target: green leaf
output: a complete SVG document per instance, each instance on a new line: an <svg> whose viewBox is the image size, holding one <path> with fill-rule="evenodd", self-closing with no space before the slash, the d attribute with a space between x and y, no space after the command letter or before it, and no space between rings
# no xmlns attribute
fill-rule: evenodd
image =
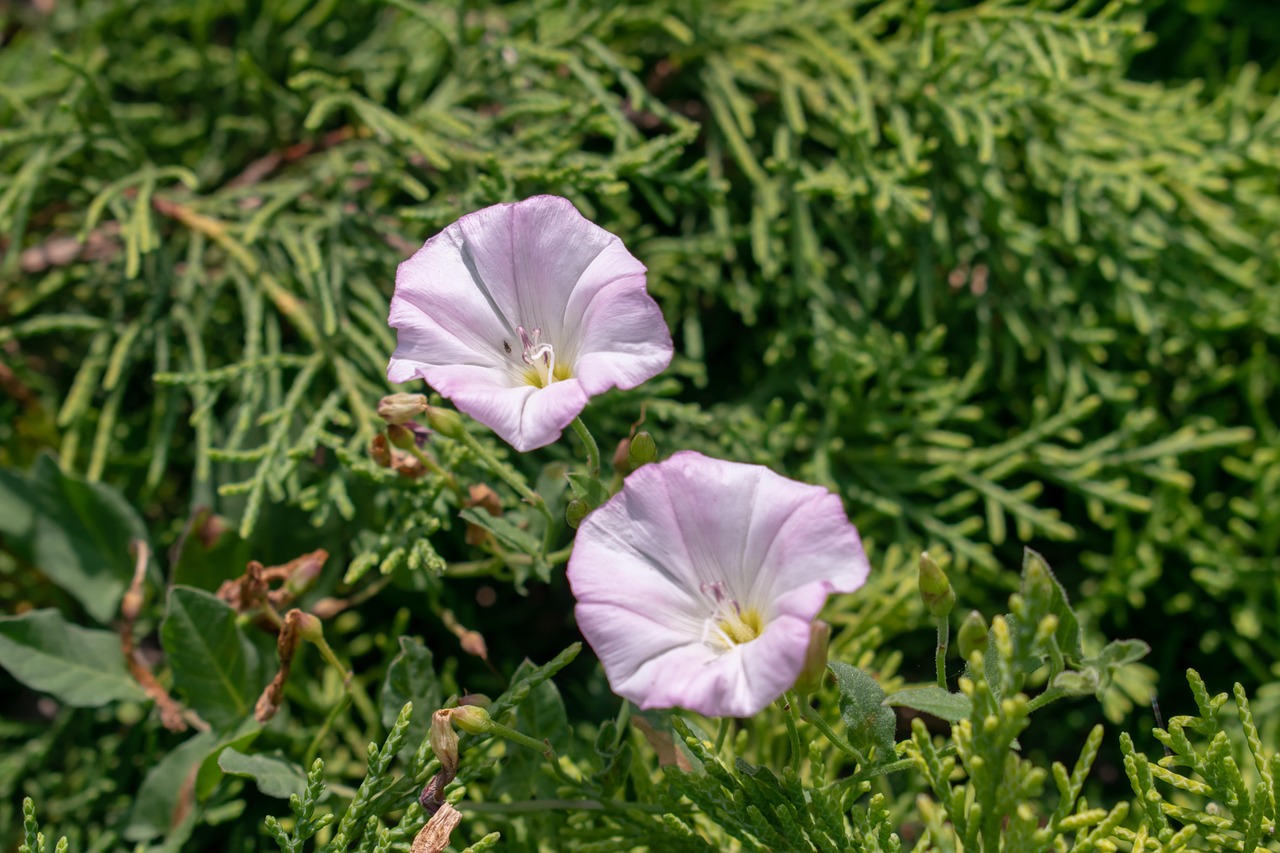
<svg viewBox="0 0 1280 853"><path fill-rule="evenodd" d="M150 769L133 799L133 807L123 834L127 840L144 841L169 834L180 827L193 825L194 812L199 801L202 787L197 781L205 760L231 744L244 745L258 733L256 722L251 720L233 732L221 734L213 731L202 732L192 737L162 758Z"/></svg>
<svg viewBox="0 0 1280 853"><path fill-rule="evenodd" d="M188 587L176 586L170 592L166 616L160 630L160 638L173 672L175 685L186 695L188 702L205 720L218 729L231 728L248 716L264 684L261 677L258 652L237 626L235 610L208 592Z"/></svg>
<svg viewBox="0 0 1280 853"><path fill-rule="evenodd" d="M894 735L896 718L894 712L883 704L886 697L882 688L870 675L850 665L839 662L831 662L828 667L835 676L840 696L841 715L848 729L849 739L854 746L868 753L873 746L876 750L875 763L883 763L894 758Z"/></svg>
<svg viewBox="0 0 1280 853"><path fill-rule="evenodd" d="M902 689L886 697L884 704L889 706L906 707L929 714L949 722L955 722L968 718L972 712L972 703L968 696L961 693L951 693L936 685Z"/></svg>
<svg viewBox="0 0 1280 853"><path fill-rule="evenodd" d="M502 517L491 516L485 511L472 508L460 510L459 515L465 520L490 532L505 546L531 556L537 555L541 549L541 543L536 537Z"/></svg>
<svg viewBox="0 0 1280 853"><path fill-rule="evenodd" d="M19 559L35 567L81 603L92 618L103 624L111 622L133 573L134 561L129 549L131 539L146 540L146 528L139 516L117 491L100 483L88 483L64 475L50 455L42 455L25 475L11 469L0 469L0 535L4 535L6 547Z"/></svg>
<svg viewBox="0 0 1280 853"><path fill-rule="evenodd" d="M562 748L569 738L567 713L559 690L551 680L544 680L532 688L516 708L514 728L538 740L549 740L554 747ZM494 797L508 795L518 799L555 796L557 782L539 771L545 763L545 756L523 747L514 747L507 750L503 770L494 786ZM513 681L519 681L537 668L526 659L513 675Z"/></svg>
<svg viewBox="0 0 1280 853"><path fill-rule="evenodd" d="M415 749L428 734L432 714L443 705L443 692L435 673L432 653L419 637L403 636L399 638L400 651L388 666L379 697L381 722L389 729L393 725L406 702L413 702L413 714L405 741L409 750Z"/></svg>
<svg viewBox="0 0 1280 853"><path fill-rule="evenodd" d="M280 751L248 755L240 752L233 747L226 747L218 758L218 765L228 774L252 778L261 792L269 796L286 799L293 794L301 795L307 784L306 776L301 767L284 757Z"/></svg>
<svg viewBox="0 0 1280 853"><path fill-rule="evenodd" d="M1151 651L1149 645L1142 640L1130 639L1110 641L1098 654L1085 660L1082 665L1082 671L1090 671L1095 674L1097 682L1095 693L1100 697L1109 687L1116 671L1125 666L1139 661Z"/></svg>
<svg viewBox="0 0 1280 853"><path fill-rule="evenodd" d="M1055 635L1060 650L1069 661L1078 661L1083 657L1079 624L1077 617L1070 605L1065 591L1042 556L1029 548L1024 550L1021 592L1034 615L1033 622L1027 627L1033 634L1041 617L1051 613L1059 619Z"/></svg>
<svg viewBox="0 0 1280 853"><path fill-rule="evenodd" d="M496 719L508 711L522 703L529 692L550 678L574 660L581 650L582 643L573 643L560 653L551 661L539 667L526 668L527 661L518 668L507 690L493 702L489 709L491 715Z"/></svg>
<svg viewBox="0 0 1280 853"><path fill-rule="evenodd" d="M60 611L45 609L10 617L0 617L0 664L18 680L29 687L52 695L64 703L77 707L98 707L117 700L145 700L146 694L127 671L118 636L110 631L83 628L65 621Z"/></svg>
<svg viewBox="0 0 1280 853"><path fill-rule="evenodd" d="M581 472L567 473L567 477L573 497L586 501L593 509L603 504L610 496L609 492L599 480Z"/></svg>

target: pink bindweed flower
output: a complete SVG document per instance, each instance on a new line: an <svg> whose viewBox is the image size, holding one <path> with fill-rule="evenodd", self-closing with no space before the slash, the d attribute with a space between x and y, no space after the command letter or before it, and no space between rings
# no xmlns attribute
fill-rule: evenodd
<svg viewBox="0 0 1280 853"><path fill-rule="evenodd" d="M486 425L520 452L551 444L582 411L591 397L614 387L632 389L665 369L672 358L672 341L659 308L646 291L645 267L627 251L619 238L583 218L568 200L552 196L538 196L516 203L494 205L463 217L435 236L398 268L388 323L398 331L398 345L388 367L388 379L396 383L422 378L460 410Z"/></svg>
<svg viewBox="0 0 1280 853"><path fill-rule="evenodd" d="M863 584L870 570L862 545L837 496L822 488L787 479L761 466L728 462L685 451L632 473L618 494L585 518L579 528L568 568L579 628L600 659L613 691L644 709L681 707L710 716L752 716L793 686L803 669L810 640L810 624L831 592L853 592Z"/></svg>

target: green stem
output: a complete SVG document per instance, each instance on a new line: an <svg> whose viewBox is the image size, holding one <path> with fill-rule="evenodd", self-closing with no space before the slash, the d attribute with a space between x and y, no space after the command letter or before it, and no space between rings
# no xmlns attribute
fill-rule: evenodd
<svg viewBox="0 0 1280 853"><path fill-rule="evenodd" d="M587 457L588 474L593 478L598 478L600 471L600 453L597 443L579 416L571 424L575 432L583 443Z"/></svg>
<svg viewBox="0 0 1280 853"><path fill-rule="evenodd" d="M479 802L465 799L458 804L458 808L464 812L506 814L515 814L555 810L581 811L588 810L630 811L657 814L664 814L671 811L668 806L654 803L638 803L608 800L584 800L544 799L510 802Z"/></svg>
<svg viewBox="0 0 1280 853"><path fill-rule="evenodd" d="M323 740L329 733L340 714L351 704L351 694L345 691L335 703L320 728L312 739L305 752L303 766L310 767L318 754Z"/></svg>
<svg viewBox="0 0 1280 853"><path fill-rule="evenodd" d="M947 690L947 684L945 660L949 642L949 631L950 627L948 616L942 615L937 617L937 646L935 656L936 675L938 684L943 690Z"/></svg>
<svg viewBox="0 0 1280 853"><path fill-rule="evenodd" d="M730 717L723 717L720 721L713 751L719 755L731 726L732 721Z"/></svg>
<svg viewBox="0 0 1280 853"><path fill-rule="evenodd" d="M795 723L797 712L795 703L789 700L788 695L779 700L783 711L790 744L791 764L793 771L799 776L801 768L801 749L798 731Z"/></svg>
<svg viewBox="0 0 1280 853"><path fill-rule="evenodd" d="M869 763L863 754L835 732L827 721L815 710L806 703L801 706L802 719L814 726L837 748L854 758L860 766L865 766Z"/></svg>
<svg viewBox="0 0 1280 853"><path fill-rule="evenodd" d="M500 460L490 451L482 445L469 433L463 431L459 440L487 467L518 493L522 499L542 512L550 520L550 513L543 498L527 486L522 476Z"/></svg>
<svg viewBox="0 0 1280 853"><path fill-rule="evenodd" d="M445 470L436 460L417 447L416 443L409 446L408 451L431 473L441 478L451 491L460 497L466 497L454 474Z"/></svg>
<svg viewBox="0 0 1280 853"><path fill-rule="evenodd" d="M1031 713L1054 701L1063 698L1068 695L1066 691L1058 687L1050 687L1029 701L1027 707L1027 712Z"/></svg>

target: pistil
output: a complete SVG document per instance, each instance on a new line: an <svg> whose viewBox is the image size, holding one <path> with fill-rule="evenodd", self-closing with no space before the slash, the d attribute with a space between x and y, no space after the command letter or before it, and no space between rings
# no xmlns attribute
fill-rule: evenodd
<svg viewBox="0 0 1280 853"><path fill-rule="evenodd" d="M550 343L540 341L541 332L540 328L533 329L531 334L527 332L523 326L517 326L517 331L523 345L522 358L525 364L532 366L536 372L536 382L530 382L544 388L555 381L555 358L554 349Z"/></svg>

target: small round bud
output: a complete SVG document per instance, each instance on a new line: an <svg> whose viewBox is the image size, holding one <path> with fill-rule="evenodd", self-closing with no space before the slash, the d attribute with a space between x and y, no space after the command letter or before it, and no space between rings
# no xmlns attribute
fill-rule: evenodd
<svg viewBox="0 0 1280 853"><path fill-rule="evenodd" d="M646 431L640 431L631 439L628 452L628 460L630 468L634 470L655 460L657 456L656 442L650 433Z"/></svg>
<svg viewBox="0 0 1280 853"><path fill-rule="evenodd" d="M956 597L945 574L927 552L922 552L919 562L919 587L922 600L928 612L935 617L942 617L948 615L955 603Z"/></svg>
<svg viewBox="0 0 1280 853"><path fill-rule="evenodd" d="M828 647L832 627L827 623L816 619L810 626L810 635L803 666L794 688L802 695L814 693L821 687L826 672Z"/></svg>
<svg viewBox="0 0 1280 853"><path fill-rule="evenodd" d="M585 500L579 499L574 499L568 502L565 512L565 520L567 525L573 529L577 529L581 522L590 511L591 507Z"/></svg>
<svg viewBox="0 0 1280 853"><path fill-rule="evenodd" d="M297 632L300 637L310 643L317 644L324 641L324 635L321 621L314 615L301 611L296 610L290 612L290 617L294 613L298 614L296 618Z"/></svg>
<svg viewBox="0 0 1280 853"><path fill-rule="evenodd" d="M401 450L408 450L416 446L416 440L413 431L404 425L394 424L390 424L387 428L387 435L391 445Z"/></svg>
<svg viewBox="0 0 1280 853"><path fill-rule="evenodd" d="M382 398L377 407L377 414L390 425L401 425L410 421L427 410L427 398L421 394L396 393Z"/></svg>
<svg viewBox="0 0 1280 853"><path fill-rule="evenodd" d="M437 407L426 406L426 417L428 425L439 434L450 439L459 439L465 434L465 426L461 416L457 412Z"/></svg>
<svg viewBox="0 0 1280 853"><path fill-rule="evenodd" d="M475 705L467 705L451 709L452 722L460 729L471 734L482 734L490 730L493 724L489 714L485 708Z"/></svg>
<svg viewBox="0 0 1280 853"><path fill-rule="evenodd" d="M392 464L393 459L390 446L386 436L380 433L374 436L370 444L369 450L370 456L379 467L386 468L390 468Z"/></svg>
<svg viewBox="0 0 1280 853"><path fill-rule="evenodd" d="M957 637L957 645L962 657L967 660L974 651L984 652L988 642L988 633L989 629L985 619L977 610L973 610L965 618L959 630Z"/></svg>

